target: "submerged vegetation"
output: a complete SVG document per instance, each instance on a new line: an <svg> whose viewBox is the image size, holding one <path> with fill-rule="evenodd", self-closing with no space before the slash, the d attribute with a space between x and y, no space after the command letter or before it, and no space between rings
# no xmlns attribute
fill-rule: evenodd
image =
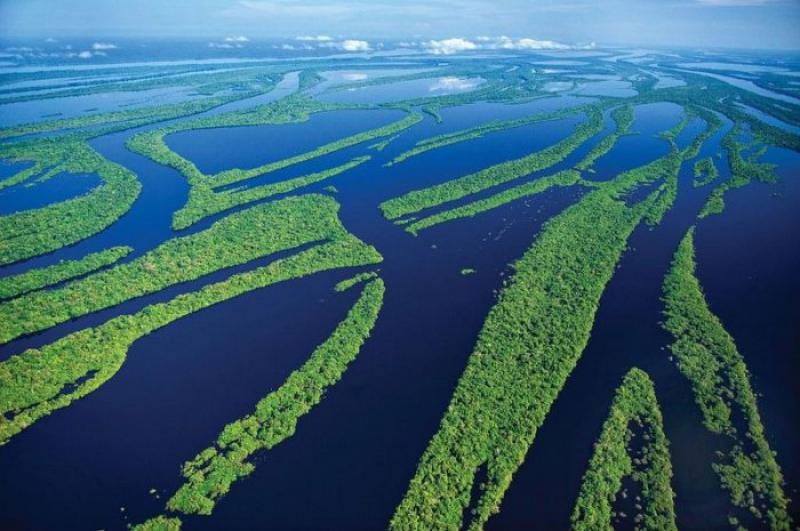
<svg viewBox="0 0 800 531"><path fill-rule="evenodd" d="M615 499L621 494L623 478L631 478L639 487L643 496L641 512L633 517L634 529L663 530L676 530L673 494L671 486L672 469L667 439L664 433L662 417L652 382L644 371L634 368L626 375L622 384L617 390L608 416L586 472L572 516L572 528L577 531L586 530L613 529L613 508ZM636 441L640 447L635 453L631 450Z"/></svg>
<svg viewBox="0 0 800 531"><path fill-rule="evenodd" d="M702 412L706 429L727 439L713 466L733 505L748 512L751 517L774 530L789 530L792 526L788 511L788 500L783 490L783 477L775 456L767 441L747 367L732 338L718 318L711 312L695 273L694 246L694 228L685 235L675 255L671 268L664 282L665 327L675 339L670 348L677 359L679 369L691 383L696 401ZM740 514L735 513L730 515L733 522L749 527L746 519Z"/></svg>

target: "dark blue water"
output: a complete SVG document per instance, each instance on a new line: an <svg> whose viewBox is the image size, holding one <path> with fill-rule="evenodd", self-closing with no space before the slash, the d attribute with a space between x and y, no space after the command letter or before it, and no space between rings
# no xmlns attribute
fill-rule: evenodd
<svg viewBox="0 0 800 531"><path fill-rule="evenodd" d="M640 367L652 377L662 411L673 463L678 527L682 529L712 529L726 525L726 501L710 465L720 442L705 431L688 382L669 359L670 336L658 325L662 319L661 286L678 243L693 223L711 188L693 189L691 163L686 163L680 174L678 198L674 206L657 227L642 225L634 231L629 241L629 249L624 255L601 300L589 343L546 419L505 497L499 514L489 521L488 530L533 528L550 529L568 529L570 515L578 494L583 476L611 404L615 390L631 367ZM651 123L652 127L667 129L680 119L680 112L674 112ZM719 132L703 150L716 151L722 136ZM725 176L728 168L719 168Z"/></svg>
<svg viewBox="0 0 800 531"><path fill-rule="evenodd" d="M204 129L180 132L167 136L165 140L170 149L191 161L204 173L210 174L233 168L247 169L301 154L341 138L383 126L403 118L404 113L397 111L348 110L313 114L307 121L277 125Z"/></svg>
<svg viewBox="0 0 800 531"><path fill-rule="evenodd" d="M13 163L6 161L0 161L0 181L4 180L32 166L32 163L28 162L21 162Z"/></svg>
<svg viewBox="0 0 800 531"><path fill-rule="evenodd" d="M630 134L620 137L617 141L615 148L597 159L592 167L593 171L585 174L587 179L600 181L608 181L623 172L649 163L667 154L669 150L669 144L657 136L660 133L672 127L680 121L681 117L680 107L670 103L656 103L652 104L641 105L634 107L634 121L630 129Z"/></svg>
<svg viewBox="0 0 800 531"><path fill-rule="evenodd" d="M381 529L385 528L448 404L485 317L513 263L530 246L543 222L578 200L581 189L556 189L471 218L444 224L414 237L383 219L377 206L387 199L547 147L568 136L582 116L507 130L428 152L386 169L382 165L423 138L476 125L487 119L510 119L581 102L577 99L549 98L523 105L467 105L444 111L441 125L428 116L378 153L361 144L245 183L246 187L316 171L367 153L373 160L306 190L317 191L334 184L344 226L384 254L385 262L377 267L387 286L385 303L374 332L340 382L328 391L322 403L300 420L296 434L273 449L255 456L256 472L235 484L210 517L185 518L186 529ZM191 315L136 342L120 372L94 393L38 422L0 449L0 529L123 529L158 513L180 483L179 465L210 444L225 424L250 412L257 401L283 382L342 319L359 292L333 293L333 285L354 271L333 271L258 290ZM660 285L676 247L712 188L693 189L690 161L682 170L678 203L657 228L639 227L603 298L588 348L555 404L489 529L558 529L566 527L587 463L616 388L631 366L640 366L653 377L671 445L680 529L707 529L720 525L728 503L709 464L720 442L705 431L685 380L668 358L669 337L661 329ZM798 158L778 151L784 179L777 187L753 186L731 193L725 214L701 221L697 234L699 273L713 307L736 340L752 372L767 433L792 488L797 488L800 433L796 426L797 323L800 289L794 276L798 268ZM399 118L397 112L324 113L296 126L208 130L174 135L167 140L206 171L257 166ZM180 174L124 149L130 131L99 138L91 144L105 156L135 171L144 188L132 211L107 230L66 249L0 271L7 274L123 244L135 246L135 256L176 235L170 228L171 214L185 203L189 188ZM677 107L667 104L637 106L634 132L598 161L596 178L603 179L666 154L668 143L654 136L681 120ZM0 347L0 359L68 333L268 262L265 258L96 313ZM576 163L613 127L608 116L602 133L555 167L477 195L482 196ZM701 151L700 158L715 153L729 124ZM202 230L220 216L214 216L179 234ZM723 180L729 175L725 162L716 160ZM463 268L475 268L476 274L462 276Z"/></svg>
<svg viewBox="0 0 800 531"><path fill-rule="evenodd" d="M135 249L125 260L133 259L175 235L171 228L172 214L184 205L188 196L188 183L178 172L155 163L147 158L127 150L125 146L126 140L135 134L153 129L177 121L172 120L99 137L90 141L90 146L108 159L134 171L142 185L142 191L130 210L106 230L57 251L22 262L0 267L0 276L7 276L40 267L48 266L63 260L73 260L114 245L129 245ZM248 105L261 105L287 95L296 89L298 78L296 73L289 73L269 93L226 104L202 113L198 117L213 115L239 109ZM212 217L180 233L186 234L206 228L216 218ZM24 166L2 164L3 168L24 168ZM79 186L69 192L77 195ZM13 203L7 208L14 208Z"/></svg>
<svg viewBox="0 0 800 531"><path fill-rule="evenodd" d="M50 178L44 182L30 185L20 184L0 190L0 215L4 215L43 207L52 204L83 195L102 183L98 176L93 174L83 174L61 173Z"/></svg>
<svg viewBox="0 0 800 531"><path fill-rule="evenodd" d="M7 127L55 118L70 118L106 112L118 111L157 104L167 104L196 99L200 96L189 93L186 89L176 88L158 88L144 91L109 92L95 94L55 98L6 104L0 105L0 127Z"/></svg>
<svg viewBox="0 0 800 531"><path fill-rule="evenodd" d="M796 153L777 149L770 152L764 159L779 164L778 173L780 180L775 186L756 183L727 194L724 214L709 218L698 227L696 235L697 259L697 273L713 310L733 337L751 373L751 382L758 395L759 410L771 448L775 450L787 483L786 493L794 500L793 511L797 515L800 489L800 432L797 428L797 420L800 416L800 403L797 399L798 386L796 377L800 368L800 281L797 274L800 268L800 158Z"/></svg>
<svg viewBox="0 0 800 531"><path fill-rule="evenodd" d="M3 468L3 514L7 522L20 521L33 528L119 528L126 522L119 506L137 522L154 513L159 506L147 492L152 487L169 492L178 486L177 465L210 443L225 423L248 413L256 401L278 385L291 369L295 369L343 316L356 292L335 296L331 286L346 274L340 271L262 290L195 314L134 344L123 370L97 392L44 420L6 445L0 455ZM569 190L547 196L537 209L519 202L466 223L449 226L450 233L414 238L382 219L376 205L394 195L393 181L382 172L379 159L321 185L334 184L339 190L343 221L352 232L377 246L387 259L381 273L387 284L387 304L372 339L349 372L357 389L366 385L374 397L354 400L347 388L341 388L354 410L348 413L334 402L327 413L376 425L357 409L369 403L372 417L379 416L386 425L378 440L362 438L363 448L340 457L358 462L362 471L374 470L374 460L386 460L384 441L392 439L403 451L391 478L374 476L358 495L376 495L375 513L368 516L352 505L347 520L371 527L387 520L427 440L443 410L508 263L521 254L542 221L576 198ZM146 248L169 233L169 214L185 198L185 184L176 173L123 150L125 133L100 139L93 145L114 160L132 168L143 179L144 191L136 208L111 229L75 247L87 248L92 239L100 246L143 237L140 246ZM210 282L221 273L88 316L3 347L6 356L78 329ZM224 500L212 525L247 528L276 516L281 523L297 520L292 510L275 516L263 512L263 502L248 510L244 498L232 517L225 516L222 508L238 502ZM278 449L307 451L333 439L333 434L308 438L295 436ZM295 461L287 459L273 460L271 451L258 467L266 470L250 479L255 486L276 472L269 469L275 461L283 467ZM266 481L286 493L306 488L309 482L296 473L278 483ZM421 424L407 430L383 414L388 410ZM535 148L528 131L519 130L518 150L523 153ZM538 142L553 143L569 131L540 131ZM456 145L439 151L439 166L446 167ZM437 171L415 181L423 186L442 179ZM221 330L218 343L198 331L215 328ZM407 402L388 381L404 388L417 402ZM463 171L476 171L484 162L474 157ZM224 384L226 372L233 383L247 374L251 384ZM37 511L42 498L52 503L53 511ZM351 424L338 435L348 439L355 433ZM464 277L459 270L473 266L479 273ZM329 393L324 404L339 394L339 385ZM189 382L197 377L206 387L192 387ZM481 149L486 139L472 141L473 149ZM402 384L414 375L419 387ZM311 421L311 414L301 424L298 436ZM330 312L316 300L330 300ZM43 477L49 478L46 490L39 487ZM170 383L158 383L153 378L166 378ZM249 488L236 488L245 497ZM151 225L142 229L149 215ZM177 416L189 423L174 422ZM50 448L44 457L39 449Z"/></svg>

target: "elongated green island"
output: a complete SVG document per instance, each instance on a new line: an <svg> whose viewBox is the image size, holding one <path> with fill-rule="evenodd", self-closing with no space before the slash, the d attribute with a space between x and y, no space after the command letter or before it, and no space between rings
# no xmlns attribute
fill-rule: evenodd
<svg viewBox="0 0 800 531"><path fill-rule="evenodd" d="M733 508L730 518L734 525L755 526L767 525L770 529L787 530L791 529L787 497L783 489L782 473L766 437L747 367L733 339L716 316L711 312L695 273L694 242L694 228L685 235L675 254L671 269L664 281L665 327L675 339L670 348L678 361L678 367L692 385L696 401L702 412L705 425L710 431L724 437L727 441L717 454L717 460L713 465L723 487L728 491ZM737 423L736 418L742 418L742 424Z"/></svg>
<svg viewBox="0 0 800 531"><path fill-rule="evenodd" d="M327 340L317 347L301 368L291 374L280 387L258 402L253 413L225 426L215 443L184 464L182 470L184 483L167 503L167 509L174 513L210 515L218 500L229 492L232 484L251 474L255 467L248 459L256 452L270 449L293 435L298 421L322 400L324 392L341 378L349 365L356 357L377 320L383 301L384 285L381 279L373 279L365 285L359 298ZM153 526L162 520L153 520L149 525Z"/></svg>
<svg viewBox="0 0 800 531"><path fill-rule="evenodd" d="M592 531L604 529L614 529L613 509L615 500L622 494L622 478L631 478L639 488L643 496L640 512L635 515L628 515L633 521L636 529L676 530L674 503L674 494L671 486L672 470L668 444L663 428L663 421L652 381L644 371L634 368L626 375L622 384L617 389L608 417L603 426L587 471L584 476L579 495L571 519L573 529L577 531ZM631 456L631 448L635 441L640 448L635 454Z"/></svg>
<svg viewBox="0 0 800 531"><path fill-rule="evenodd" d="M6 299L14 297L90 273L109 265L113 264L128 255L133 249L127 246L119 246L88 255L78 260L63 261L53 265L0 279L0 299Z"/></svg>

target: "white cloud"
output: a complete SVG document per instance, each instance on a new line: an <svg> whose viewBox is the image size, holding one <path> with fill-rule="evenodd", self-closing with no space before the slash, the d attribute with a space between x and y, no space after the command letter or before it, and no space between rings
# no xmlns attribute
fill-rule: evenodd
<svg viewBox="0 0 800 531"><path fill-rule="evenodd" d="M241 35L237 36L229 36L225 38L225 42L235 42L242 43L249 42L249 38L245 36Z"/></svg>
<svg viewBox="0 0 800 531"><path fill-rule="evenodd" d="M452 38L441 40L432 40L418 44L429 53L437 55L449 55L461 52L477 50L564 50L575 49L572 46L549 40L541 40L530 38L522 38L516 39L506 36L479 36L472 40L461 38ZM413 45L414 43L403 43Z"/></svg>
<svg viewBox="0 0 800 531"><path fill-rule="evenodd" d="M94 50L107 50L116 49L118 48L115 44L111 43L96 42L94 43L93 43L91 48Z"/></svg>
<svg viewBox="0 0 800 531"><path fill-rule="evenodd" d="M88 51L82 51L76 56L82 59L89 59L93 57L93 53L92 52L87 50Z"/></svg>
<svg viewBox="0 0 800 531"><path fill-rule="evenodd" d="M539 40L527 38L523 38L516 41L515 45L517 49L569 49L569 46L549 40Z"/></svg>
<svg viewBox="0 0 800 531"><path fill-rule="evenodd" d="M463 51L474 50L479 47L474 42L461 38L449 38L451 39L437 40L432 40L424 43L424 47L431 53L437 55L449 55Z"/></svg>
<svg viewBox="0 0 800 531"><path fill-rule="evenodd" d="M45 40L46 43L54 43L58 42L58 40L51 37L47 38Z"/></svg>
<svg viewBox="0 0 800 531"><path fill-rule="evenodd" d="M430 86L429 91L433 92L436 91L445 91L449 92L469 90L477 86L480 82L480 80L474 79L468 79L451 76L438 79Z"/></svg>
<svg viewBox="0 0 800 531"><path fill-rule="evenodd" d="M226 49L231 49L235 48L235 46L231 44L227 43L223 43L209 42L208 45L209 48Z"/></svg>
<svg viewBox="0 0 800 531"><path fill-rule="evenodd" d="M491 49L518 50L561 50L570 49L571 47L567 45L553 41L547 40L540 40L529 38L521 38L516 40L506 36L501 36L497 37L481 37L482 48Z"/></svg>
<svg viewBox="0 0 800 531"><path fill-rule="evenodd" d="M363 81L368 79L368 75L363 73L353 72L351 73L344 73L342 76L343 79L347 81Z"/></svg>
<svg viewBox="0 0 800 531"><path fill-rule="evenodd" d="M302 36L297 36L295 40L302 41L307 41L326 42L331 41L334 39L327 35L304 35Z"/></svg>
<svg viewBox="0 0 800 531"><path fill-rule="evenodd" d="M369 44L367 41L359 40L348 39L341 42L340 46L342 50L350 52L369 51L371 49Z"/></svg>

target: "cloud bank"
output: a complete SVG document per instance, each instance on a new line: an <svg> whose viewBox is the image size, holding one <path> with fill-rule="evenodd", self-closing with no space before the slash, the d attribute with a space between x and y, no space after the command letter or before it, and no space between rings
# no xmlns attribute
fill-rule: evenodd
<svg viewBox="0 0 800 531"><path fill-rule="evenodd" d="M99 50L110 50L119 48L115 45L116 44L110 43L96 42L92 44L91 48L96 51Z"/></svg>
<svg viewBox="0 0 800 531"><path fill-rule="evenodd" d="M362 51L368 51L371 49L369 44L367 41L359 40L348 39L341 43L341 49L345 51L351 52Z"/></svg>
<svg viewBox="0 0 800 531"><path fill-rule="evenodd" d="M208 48L225 49L244 48L244 44L249 42L251 40L249 38L243 35L236 36L228 36L223 39L222 42L208 42Z"/></svg>
<svg viewBox="0 0 800 531"><path fill-rule="evenodd" d="M326 42L333 41L333 37L326 35L303 35L298 37L297 35L296 40L300 41L313 42Z"/></svg>
<svg viewBox="0 0 800 531"><path fill-rule="evenodd" d="M461 38L448 38L450 39L428 41L422 45L428 52L437 55L449 55L465 51L474 50L478 48L478 45L471 41Z"/></svg>
<svg viewBox="0 0 800 531"><path fill-rule="evenodd" d="M338 41L317 41L317 48L325 48L349 52L367 52L373 50L369 42L364 40L349 39Z"/></svg>
<svg viewBox="0 0 800 531"><path fill-rule="evenodd" d="M480 36L473 40L458 37L441 40L432 40L421 43L421 47L429 53L436 55L449 55L466 51L483 50L563 50L574 49L574 47L551 40L539 40L531 38L523 38L515 39L505 36L494 37Z"/></svg>

